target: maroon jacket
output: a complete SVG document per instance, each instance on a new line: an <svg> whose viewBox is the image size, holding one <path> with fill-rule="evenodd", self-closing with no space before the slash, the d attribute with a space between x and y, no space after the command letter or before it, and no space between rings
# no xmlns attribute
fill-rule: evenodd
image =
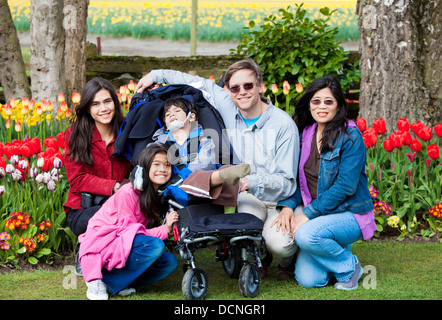
<svg viewBox="0 0 442 320"><path fill-rule="evenodd" d="M108 196L112 195L114 184L128 178L131 167L130 161L126 160L119 160L111 157L114 148L115 138L106 147L106 143L102 139L98 129L94 126L91 144L91 149L94 165L87 166L80 162L76 163L70 159L69 140L72 128L70 127L66 130L65 137L65 146L66 144L64 159L67 177L70 185L67 201L64 205L66 214L71 209L81 209L81 193L84 192Z"/></svg>

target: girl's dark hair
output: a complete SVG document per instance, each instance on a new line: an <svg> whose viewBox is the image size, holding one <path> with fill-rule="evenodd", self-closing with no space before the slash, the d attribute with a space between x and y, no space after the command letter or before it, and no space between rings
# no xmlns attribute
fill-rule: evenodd
<svg viewBox="0 0 442 320"><path fill-rule="evenodd" d="M173 106L175 106L183 110L186 114L187 115L189 111L192 113L194 113L197 118L198 114L198 110L194 103L191 101L183 97L179 96L175 97L173 97L166 100L163 109L162 117L163 121L163 125L164 123L165 115L168 110Z"/></svg>
<svg viewBox="0 0 442 320"><path fill-rule="evenodd" d="M69 146L71 157L76 163L81 162L86 165L91 166L94 164L91 152L91 141L95 124L94 120L90 114L90 107L96 93L103 89L107 90L110 94L115 106L115 113L111 123L115 137L117 136L120 126L124 120L124 116L122 112L116 91L112 84L107 80L100 77L96 77L87 82L82 91L80 103L75 107L75 115L69 142Z"/></svg>
<svg viewBox="0 0 442 320"><path fill-rule="evenodd" d="M322 144L321 153L333 150L336 139L340 134L347 132L347 112L348 108L342 88L338 80L331 76L326 76L313 80L307 88L305 92L296 105L293 118L297 125L300 132L302 132L306 127L316 123L310 112L310 101L316 92L325 88L329 88L337 102L337 112L335 116L326 126L322 134Z"/></svg>
<svg viewBox="0 0 442 320"><path fill-rule="evenodd" d="M146 217L151 221L156 221L158 222L161 218L161 213L164 209L159 196L158 195L157 190L155 190L154 186L149 177L149 172L154 158L156 154L161 153L165 153L167 156L167 148L163 145L154 144L150 146L143 149L139 155L138 160L138 165L143 168L143 181L146 182L147 180L147 186L140 194L139 201L141 210Z"/></svg>

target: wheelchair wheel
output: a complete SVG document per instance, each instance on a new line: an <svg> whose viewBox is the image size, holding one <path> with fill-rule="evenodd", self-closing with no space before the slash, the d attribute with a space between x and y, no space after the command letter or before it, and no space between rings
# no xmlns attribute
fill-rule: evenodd
<svg viewBox="0 0 442 320"><path fill-rule="evenodd" d="M255 264L246 263L242 268L239 277L239 287L241 294L245 297L255 298L258 294L260 283L260 278L258 268Z"/></svg>
<svg viewBox="0 0 442 320"><path fill-rule="evenodd" d="M206 273L202 269L198 267L194 269L188 269L183 278L182 283L182 289L183 295L186 300L200 300L204 299L207 293L208 287L208 279Z"/></svg>
<svg viewBox="0 0 442 320"><path fill-rule="evenodd" d="M225 272L230 278L234 279L238 279L241 269L242 265L241 260L241 248L234 246L228 246L227 251L227 256L222 262L223 268Z"/></svg>

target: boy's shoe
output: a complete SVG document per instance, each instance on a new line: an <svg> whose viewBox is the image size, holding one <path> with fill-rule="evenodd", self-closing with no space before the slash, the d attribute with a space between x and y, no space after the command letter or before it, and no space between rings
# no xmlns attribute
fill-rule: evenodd
<svg viewBox="0 0 442 320"><path fill-rule="evenodd" d="M335 283L334 287L337 289L342 290L351 291L349 290L354 290L358 288L358 282L363 272L363 269L356 257L355 258L356 262L355 271L352 277L347 281L343 281Z"/></svg>
<svg viewBox="0 0 442 320"><path fill-rule="evenodd" d="M137 293L135 292L137 291L133 288L126 288L126 289L119 291L118 294L120 296L124 296L122 297L127 296L133 294Z"/></svg>
<svg viewBox="0 0 442 320"><path fill-rule="evenodd" d="M87 290L87 298L90 300L108 300L108 296L106 286L102 280L94 280L86 283L88 289Z"/></svg>

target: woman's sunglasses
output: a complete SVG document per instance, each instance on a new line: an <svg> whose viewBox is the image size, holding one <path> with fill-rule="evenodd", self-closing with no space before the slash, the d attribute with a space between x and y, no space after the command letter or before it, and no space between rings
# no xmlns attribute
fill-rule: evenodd
<svg viewBox="0 0 442 320"><path fill-rule="evenodd" d="M310 101L311 104L317 106L319 106L320 105L322 101L319 99L314 99ZM328 99L323 101L325 105L330 106L334 104L335 102L334 100Z"/></svg>
<svg viewBox="0 0 442 320"><path fill-rule="evenodd" d="M246 83L242 85L245 91L249 91L253 89L255 85L254 83ZM230 87L229 89L231 93L236 94L240 92L241 88L241 85L239 86Z"/></svg>

